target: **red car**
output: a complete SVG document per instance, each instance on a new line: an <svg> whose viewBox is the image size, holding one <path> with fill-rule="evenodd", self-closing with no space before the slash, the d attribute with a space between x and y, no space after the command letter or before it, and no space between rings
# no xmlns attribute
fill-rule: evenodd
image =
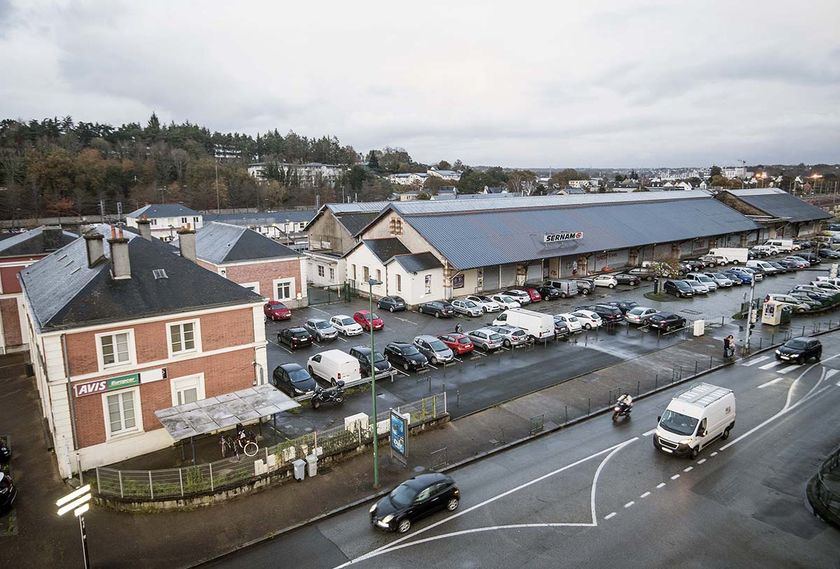
<svg viewBox="0 0 840 569"><path fill-rule="evenodd" d="M524 289L528 294L532 303L542 301L542 296L536 288L526 288Z"/></svg>
<svg viewBox="0 0 840 569"><path fill-rule="evenodd" d="M291 319L292 315L290 309L281 302L273 300L271 300L264 305L264 313L265 317L273 321L280 320L286 320Z"/></svg>
<svg viewBox="0 0 840 569"><path fill-rule="evenodd" d="M439 336L438 338L457 355L463 355L472 352L474 349L474 345L471 339L467 335L458 333L452 333Z"/></svg>
<svg viewBox="0 0 840 569"><path fill-rule="evenodd" d="M358 323L364 330L369 331L372 323L374 330L381 330L384 326L384 322L377 314L369 312L368 310L362 310L356 312L353 316L354 321Z"/></svg>

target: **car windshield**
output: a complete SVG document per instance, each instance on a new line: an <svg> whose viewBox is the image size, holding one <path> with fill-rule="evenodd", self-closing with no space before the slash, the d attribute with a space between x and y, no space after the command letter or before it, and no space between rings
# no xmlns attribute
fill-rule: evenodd
<svg viewBox="0 0 840 569"><path fill-rule="evenodd" d="M374 356L374 359L375 363L378 363L386 361L386 359L382 353L376 352Z"/></svg>
<svg viewBox="0 0 840 569"><path fill-rule="evenodd" d="M270 308L276 310L281 309L285 309L286 307L283 303L277 302L275 303L270 303Z"/></svg>
<svg viewBox="0 0 840 569"><path fill-rule="evenodd" d="M784 344L785 347L795 349L802 349L806 348L807 344L806 340L798 339L792 339Z"/></svg>
<svg viewBox="0 0 840 569"><path fill-rule="evenodd" d="M436 352L440 352L448 350L444 343L439 340L433 340L435 341L430 341L429 344L432 350Z"/></svg>
<svg viewBox="0 0 840 569"><path fill-rule="evenodd" d="M639 307L631 309L629 313L629 314L634 315L640 315L648 309L642 308L637 308Z"/></svg>
<svg viewBox="0 0 840 569"><path fill-rule="evenodd" d="M377 315L374 313L369 313L364 315L364 318L369 321L375 320L379 319L378 315Z"/></svg>
<svg viewBox="0 0 840 569"><path fill-rule="evenodd" d="M714 274L714 276L719 279L728 279L728 276L725 274L721 273L718 273Z"/></svg>
<svg viewBox="0 0 840 569"><path fill-rule="evenodd" d="M309 335L307 331L302 329L297 329L299 330L293 330L291 331L291 335L297 338L299 338L308 337Z"/></svg>
<svg viewBox="0 0 840 569"><path fill-rule="evenodd" d="M470 339L467 337L463 337L458 339L458 343L467 345L472 343Z"/></svg>
<svg viewBox="0 0 840 569"><path fill-rule="evenodd" d="M473 308L477 307L477 304L475 302L471 301L465 301L464 300L463 305L469 308Z"/></svg>
<svg viewBox="0 0 840 569"><path fill-rule="evenodd" d="M407 346L403 346L401 349L402 354L405 355L415 355L419 354L419 352L416 347L409 345Z"/></svg>
<svg viewBox="0 0 840 569"><path fill-rule="evenodd" d="M340 323L343 325L348 326L355 324L355 322L352 318L346 317L348 318L344 318L340 319Z"/></svg>
<svg viewBox="0 0 840 569"><path fill-rule="evenodd" d="M330 323L326 321L317 321L319 322L315 322L315 325L316 329L326 329L331 327Z"/></svg>
<svg viewBox="0 0 840 569"><path fill-rule="evenodd" d="M714 282L708 276L702 275L697 278L703 283L705 283Z"/></svg>
<svg viewBox="0 0 840 569"><path fill-rule="evenodd" d="M666 430L679 435L689 436L693 434L698 423L698 419L669 410L666 410L661 419L659 425Z"/></svg>
<svg viewBox="0 0 840 569"><path fill-rule="evenodd" d="M498 342L502 341L503 339L501 335L497 333L494 333L489 336L489 338L490 340Z"/></svg>
<svg viewBox="0 0 840 569"><path fill-rule="evenodd" d="M292 383L300 383L305 382L310 380L311 378L307 371L301 368L293 371L288 372L289 377Z"/></svg>
<svg viewBox="0 0 840 569"><path fill-rule="evenodd" d="M389 498L394 505L398 507L404 507L413 503L416 495L416 491L406 484L401 484L390 493Z"/></svg>
<svg viewBox="0 0 840 569"><path fill-rule="evenodd" d="M509 296L499 296L500 300L505 303L509 303L515 301Z"/></svg>
<svg viewBox="0 0 840 569"><path fill-rule="evenodd" d="M687 282L683 281L675 281L675 284L678 288L683 289L690 289L691 287Z"/></svg>

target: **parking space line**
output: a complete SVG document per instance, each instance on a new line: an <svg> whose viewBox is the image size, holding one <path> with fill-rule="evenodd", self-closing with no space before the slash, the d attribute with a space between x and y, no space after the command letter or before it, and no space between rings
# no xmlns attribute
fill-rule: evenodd
<svg viewBox="0 0 840 569"><path fill-rule="evenodd" d="M457 357L454 357L453 359L458 362L462 362L464 361Z"/></svg>
<svg viewBox="0 0 840 569"><path fill-rule="evenodd" d="M778 373L783 374L785 374L791 371L800 367L799 365L791 365L779 370L778 369Z"/></svg>
<svg viewBox="0 0 840 569"><path fill-rule="evenodd" d="M640 496L642 499L647 497L652 493L649 491L647 491L641 495Z"/></svg>
<svg viewBox="0 0 840 569"><path fill-rule="evenodd" d="M666 484L665 482L661 482L655 487L658 489L660 489L666 486Z"/></svg>
<svg viewBox="0 0 840 569"><path fill-rule="evenodd" d="M611 513L606 515L603 519L606 520L611 519L611 518L616 516L616 512L611 512Z"/></svg>
<svg viewBox="0 0 840 569"><path fill-rule="evenodd" d="M654 428L644 433L641 435L646 437L651 435L656 432L656 428Z"/></svg>
<svg viewBox="0 0 840 569"><path fill-rule="evenodd" d="M323 314L327 314L328 315L329 313L323 310L313 306L309 306L310 309L314 310Z"/></svg>
<svg viewBox="0 0 840 569"><path fill-rule="evenodd" d="M782 377L779 377L764 383L758 386L757 389L762 389L769 386L784 380L786 378Z"/></svg>
<svg viewBox="0 0 840 569"><path fill-rule="evenodd" d="M671 480L675 480L679 478L680 476L680 474L676 474L672 476L671 475Z"/></svg>
<svg viewBox="0 0 840 569"><path fill-rule="evenodd" d="M826 371L825 380L828 380L840 371L840 370L831 369L827 369Z"/></svg>
<svg viewBox="0 0 840 569"><path fill-rule="evenodd" d="M407 373L401 370L397 369L393 370L400 374L406 377L407 377L411 376Z"/></svg>
<svg viewBox="0 0 840 569"><path fill-rule="evenodd" d="M683 472L690 472L695 467L691 466L689 466L684 469L683 468Z"/></svg>
<svg viewBox="0 0 840 569"><path fill-rule="evenodd" d="M741 364L742 366L747 367L751 366L769 359L769 356L760 356L749 361Z"/></svg>
<svg viewBox="0 0 840 569"><path fill-rule="evenodd" d="M342 336L338 336L337 339L344 342L348 342L348 340L345 340L347 339L340 337ZM371 437L373 436L372 434Z"/></svg>
<svg viewBox="0 0 840 569"><path fill-rule="evenodd" d="M704 463L708 460L704 458L697 461L698 466L699 465Z"/></svg>
<svg viewBox="0 0 840 569"><path fill-rule="evenodd" d="M761 366L760 365L758 369L767 370L769 370L778 366L782 363L778 361L774 361L772 362Z"/></svg>
<svg viewBox="0 0 840 569"><path fill-rule="evenodd" d="M635 501L630 501L624 505L624 508L629 508L635 504Z"/></svg>
<svg viewBox="0 0 840 569"><path fill-rule="evenodd" d="M433 369L438 369L437 367L431 364L427 364L427 366L432 368ZM370 436L373 437L373 435Z"/></svg>
<svg viewBox="0 0 840 569"><path fill-rule="evenodd" d="M398 320L412 325L417 326L418 324L410 320L398 317L395 316L394 318Z"/></svg>
<svg viewBox="0 0 840 569"><path fill-rule="evenodd" d="M717 455L718 453L717 451L710 453L710 457L713 457Z"/></svg>

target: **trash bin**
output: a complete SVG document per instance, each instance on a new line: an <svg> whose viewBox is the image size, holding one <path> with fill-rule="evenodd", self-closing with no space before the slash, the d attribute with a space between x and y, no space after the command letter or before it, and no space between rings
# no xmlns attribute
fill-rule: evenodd
<svg viewBox="0 0 840 569"><path fill-rule="evenodd" d="M294 473L294 478L299 481L304 480L305 474L306 461L301 459L297 459L293 461Z"/></svg>
<svg viewBox="0 0 840 569"><path fill-rule="evenodd" d="M780 323L785 324L790 323L793 310L793 306L783 305L782 308L780 318Z"/></svg>
<svg viewBox="0 0 840 569"><path fill-rule="evenodd" d="M318 458L316 454L310 454L305 457L308 468L308 473L307 471L308 476L312 477L317 475L317 466Z"/></svg>

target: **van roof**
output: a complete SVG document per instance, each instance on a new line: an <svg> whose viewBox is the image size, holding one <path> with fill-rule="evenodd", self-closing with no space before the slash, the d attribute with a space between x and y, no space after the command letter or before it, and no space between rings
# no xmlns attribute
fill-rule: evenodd
<svg viewBox="0 0 840 569"><path fill-rule="evenodd" d="M704 408L719 400L728 394L733 393L731 389L720 387L703 382L692 387L688 390L678 395L675 399L694 406Z"/></svg>

